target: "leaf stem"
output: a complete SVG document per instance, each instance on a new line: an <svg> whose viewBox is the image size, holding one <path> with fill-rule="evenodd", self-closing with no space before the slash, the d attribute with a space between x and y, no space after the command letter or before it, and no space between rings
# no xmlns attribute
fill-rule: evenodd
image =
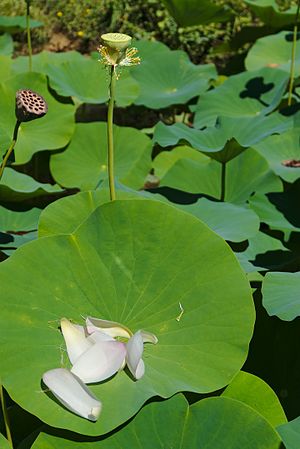
<svg viewBox="0 0 300 449"><path fill-rule="evenodd" d="M29 70L31 73L32 69L32 50L31 39L30 20L30 0L26 0L26 20L27 38L28 51L29 61Z"/></svg>
<svg viewBox="0 0 300 449"><path fill-rule="evenodd" d="M292 102L292 94L294 82L295 70L296 47L297 36L298 30L298 23L300 7L300 0L298 0L297 11L296 10L295 22L293 32L292 54L291 58L290 75L289 89L288 96L288 106L290 106Z"/></svg>
<svg viewBox="0 0 300 449"><path fill-rule="evenodd" d="M221 162L221 192L220 199L223 203L225 199L225 193L226 175L226 162Z"/></svg>
<svg viewBox="0 0 300 449"><path fill-rule="evenodd" d="M9 148L5 154L3 158L3 160L0 166L0 180L1 180L3 173L8 161L10 156L14 149L17 139L19 127L21 123L18 119L15 125L13 136L13 139Z"/></svg>
<svg viewBox="0 0 300 449"><path fill-rule="evenodd" d="M3 415L7 440L8 440L11 446L12 448L13 446L13 444L12 437L10 429L9 418L6 406L4 394L4 390L2 385L0 382L0 396L1 404Z"/></svg>
<svg viewBox="0 0 300 449"><path fill-rule="evenodd" d="M115 97L116 76L114 66L111 66L110 71L109 99L108 107L107 124L107 135L108 157L108 175L110 195L110 200L113 201L116 199L115 187L114 178L114 154L113 131L113 117Z"/></svg>

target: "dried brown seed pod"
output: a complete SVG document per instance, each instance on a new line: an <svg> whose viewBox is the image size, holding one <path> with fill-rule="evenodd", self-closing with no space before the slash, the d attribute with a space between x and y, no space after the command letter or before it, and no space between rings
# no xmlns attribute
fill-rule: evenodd
<svg viewBox="0 0 300 449"><path fill-rule="evenodd" d="M281 162L281 164L287 167L300 168L300 160L292 159L290 160L285 160Z"/></svg>
<svg viewBox="0 0 300 449"><path fill-rule="evenodd" d="M15 113L17 118L19 122L25 122L40 118L44 116L47 112L48 108L47 104L43 97L35 92L29 89L21 89L16 92L16 104Z"/></svg>

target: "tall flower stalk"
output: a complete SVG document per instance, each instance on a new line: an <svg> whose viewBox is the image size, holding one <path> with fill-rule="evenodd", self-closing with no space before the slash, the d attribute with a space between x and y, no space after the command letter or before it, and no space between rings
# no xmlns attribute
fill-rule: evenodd
<svg viewBox="0 0 300 449"><path fill-rule="evenodd" d="M110 196L110 200L114 201L116 198L115 181L114 174L114 150L113 127L113 118L115 98L116 83L120 75L119 69L123 66L132 66L140 63L140 58L136 56L137 50L134 48L129 48L132 38L126 34L116 33L108 33L101 36L103 44L98 49L100 56L100 60L109 70L109 96L107 120L107 125L108 171L108 176Z"/></svg>
<svg viewBox="0 0 300 449"><path fill-rule="evenodd" d="M28 52L29 60L29 71L32 71L32 48L31 39L30 20L30 0L26 0L26 21L27 39Z"/></svg>

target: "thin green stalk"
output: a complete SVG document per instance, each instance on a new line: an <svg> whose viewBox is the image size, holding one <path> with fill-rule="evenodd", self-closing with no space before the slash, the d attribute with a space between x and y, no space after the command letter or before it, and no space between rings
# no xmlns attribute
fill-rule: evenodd
<svg viewBox="0 0 300 449"><path fill-rule="evenodd" d="M115 97L116 77L114 66L111 66L110 71L109 99L108 107L107 126L107 133L108 155L108 175L110 195L110 200L113 201L116 199L115 187L114 178L114 154L113 131L113 117Z"/></svg>
<svg viewBox="0 0 300 449"><path fill-rule="evenodd" d="M288 96L288 106L290 106L292 102L292 93L294 84L295 70L296 49L297 36L298 30L298 23L300 7L300 0L298 0L298 4L296 14L294 28L293 33L292 54L291 58L290 75L289 89Z"/></svg>
<svg viewBox="0 0 300 449"><path fill-rule="evenodd" d="M26 0L26 6L27 4L26 11L26 20L27 38L28 51L29 61L29 71L32 71L32 50L31 39L30 20L30 0Z"/></svg>
<svg viewBox="0 0 300 449"><path fill-rule="evenodd" d="M220 200L223 202L225 199L225 193L226 175L226 162L221 162L221 191Z"/></svg>
<svg viewBox="0 0 300 449"><path fill-rule="evenodd" d="M21 122L20 122L17 120L14 130L13 137L13 139L9 148L5 154L3 158L3 160L0 166L0 180L1 180L3 173L8 161L10 156L13 151L17 140L18 130Z"/></svg>
<svg viewBox="0 0 300 449"><path fill-rule="evenodd" d="M4 392L4 390L2 385L0 382L0 397L2 410L5 427L6 435L7 439L12 447L13 447L12 435L11 435L9 419L5 401Z"/></svg>

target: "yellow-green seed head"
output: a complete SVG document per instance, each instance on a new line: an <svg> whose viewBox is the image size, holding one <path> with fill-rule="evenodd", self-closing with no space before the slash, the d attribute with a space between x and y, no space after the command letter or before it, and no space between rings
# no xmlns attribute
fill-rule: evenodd
<svg viewBox="0 0 300 449"><path fill-rule="evenodd" d="M128 48L131 43L132 38L128 35L120 33L107 33L101 35L101 38L104 44L114 50L123 52L126 48Z"/></svg>

